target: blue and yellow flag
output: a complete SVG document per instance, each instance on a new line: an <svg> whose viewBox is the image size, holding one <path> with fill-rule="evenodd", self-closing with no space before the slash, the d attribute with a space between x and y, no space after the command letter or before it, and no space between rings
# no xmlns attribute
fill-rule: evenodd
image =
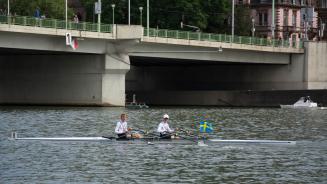
<svg viewBox="0 0 327 184"><path fill-rule="evenodd" d="M200 122L200 132L203 133L209 133L213 132L213 128L211 123L205 122Z"/></svg>

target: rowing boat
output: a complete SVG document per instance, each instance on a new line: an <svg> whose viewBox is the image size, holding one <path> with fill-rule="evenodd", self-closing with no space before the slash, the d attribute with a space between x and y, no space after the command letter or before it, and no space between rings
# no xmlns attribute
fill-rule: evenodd
<svg viewBox="0 0 327 184"><path fill-rule="evenodd" d="M123 142L133 142L135 141L149 143L155 142L166 143L191 143L200 141L204 141L207 143L231 144L267 144L288 145L295 145L297 141L291 141L271 140L245 140L231 139L229 140L209 138L204 139L200 138L193 138L185 139L187 138L171 139L161 139L158 137L150 137L134 139L124 140L117 140L113 137L26 137L18 138L16 133L14 131L11 138L14 140L39 141L102 141Z"/></svg>

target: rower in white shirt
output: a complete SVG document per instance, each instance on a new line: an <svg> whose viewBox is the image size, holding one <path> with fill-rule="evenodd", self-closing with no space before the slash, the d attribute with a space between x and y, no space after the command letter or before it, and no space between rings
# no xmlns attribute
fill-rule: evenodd
<svg viewBox="0 0 327 184"><path fill-rule="evenodd" d="M157 131L158 132L160 133L160 138L163 139L171 139L171 133L175 131L169 127L168 121L169 117L168 114L166 114L163 116L163 120L159 125Z"/></svg>
<svg viewBox="0 0 327 184"><path fill-rule="evenodd" d="M118 121L115 129L115 133L116 133L118 137L117 140L124 140L128 139L127 136L128 131L132 130L131 129L127 127L127 123L126 121L127 117L126 114L121 114L120 120L119 123Z"/></svg>

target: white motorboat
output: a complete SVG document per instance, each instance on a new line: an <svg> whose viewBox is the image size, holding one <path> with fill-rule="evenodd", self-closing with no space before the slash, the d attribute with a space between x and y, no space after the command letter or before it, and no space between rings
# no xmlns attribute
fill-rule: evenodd
<svg viewBox="0 0 327 184"><path fill-rule="evenodd" d="M143 102L144 103L138 103L136 100L136 96L137 95L133 94L133 101L131 102L126 102L125 106L126 108L135 109L146 109L150 107Z"/></svg>
<svg viewBox="0 0 327 184"><path fill-rule="evenodd" d="M281 108L318 108L318 104L317 103L312 101L309 96L305 96L307 97L301 97L297 102L292 105L280 105Z"/></svg>

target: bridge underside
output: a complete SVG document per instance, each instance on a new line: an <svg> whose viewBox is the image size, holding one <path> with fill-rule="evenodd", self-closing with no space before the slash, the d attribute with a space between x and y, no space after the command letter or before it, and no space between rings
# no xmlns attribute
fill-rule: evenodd
<svg viewBox="0 0 327 184"><path fill-rule="evenodd" d="M303 57L303 55L296 55L291 58L295 59L287 65L283 64L263 64L221 61L217 61L170 59L147 57L130 57L131 69L126 76L126 91L128 100L131 100L132 94L136 94L138 100L154 105L205 105L244 106L248 105L259 106L263 105L272 106L284 102L294 101L300 94L307 95L308 84L305 80L304 72L305 68L304 60L296 57ZM288 94L286 91L297 92L299 94L292 98ZM278 99L272 99L273 92Z"/></svg>
<svg viewBox="0 0 327 184"><path fill-rule="evenodd" d="M193 54L196 59L187 59L187 54L176 53L180 56L173 58L162 55L146 54L142 56L133 54L130 59L123 60L124 56L113 53L105 54L87 54L63 52L54 52L37 50L13 49L0 48L0 104L85 105L105 105L124 106L125 89L130 101L131 94L136 94L138 100L157 105L224 105L228 106L265 105L276 105L276 100L271 98L271 93L279 93L291 90L295 91L313 89L326 89L327 78L326 73L325 51L327 44L309 46L313 54L292 54L287 57L282 56L282 62L242 62L242 56L235 60L231 61L231 55L212 60L204 58L202 54ZM278 99L295 100L286 95L277 96ZM292 96L296 98L300 95L308 95L307 90Z"/></svg>

